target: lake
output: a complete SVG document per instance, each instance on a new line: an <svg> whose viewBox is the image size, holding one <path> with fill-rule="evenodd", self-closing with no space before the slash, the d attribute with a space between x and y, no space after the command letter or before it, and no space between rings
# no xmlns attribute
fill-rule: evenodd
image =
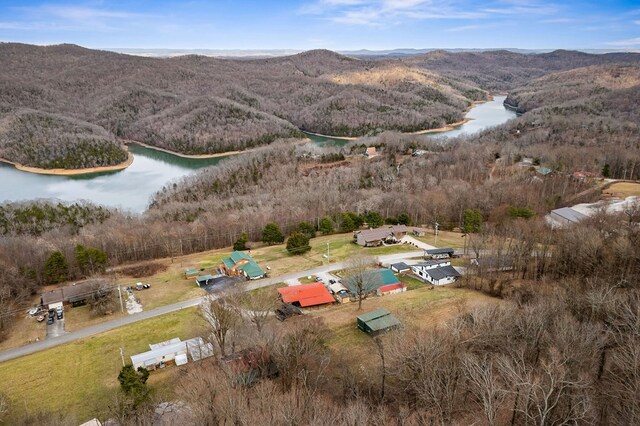
<svg viewBox="0 0 640 426"><path fill-rule="evenodd" d="M143 212L146 208L152 195L167 183L206 167L214 166L226 157L203 159L195 159L185 158L133 144L128 147L135 160L127 169L119 171L73 176L63 176L41 175L20 171L11 165L0 163L0 201L14 201L34 199L55 199L67 202L86 200L94 203L138 213ZM504 96L495 96L493 101L477 105L469 111L466 117L475 118L451 131L428 135L428 137L441 136L450 137L473 133L483 129L501 124L516 116L514 112L503 107ZM344 140L315 136L309 137L318 146L345 144Z"/></svg>

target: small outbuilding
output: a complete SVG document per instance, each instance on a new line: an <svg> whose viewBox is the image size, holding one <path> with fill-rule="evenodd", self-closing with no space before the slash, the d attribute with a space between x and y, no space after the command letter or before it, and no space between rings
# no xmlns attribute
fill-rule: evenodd
<svg viewBox="0 0 640 426"><path fill-rule="evenodd" d="M185 279L193 279L199 276L200 272L198 269L192 268L187 268L186 270L185 268L184 275Z"/></svg>
<svg viewBox="0 0 640 426"><path fill-rule="evenodd" d="M207 275L197 276L195 279L196 284L200 287L202 287L213 284L214 282L215 277L209 274L205 274Z"/></svg>
<svg viewBox="0 0 640 426"><path fill-rule="evenodd" d="M390 268L393 272L398 273L402 273L409 272L411 271L411 267L405 263L403 262L399 262L390 265Z"/></svg>
<svg viewBox="0 0 640 426"><path fill-rule="evenodd" d="M379 287L377 291L377 295L380 296L400 293L406 291L407 289L406 285L402 283L397 283L399 284L392 284Z"/></svg>
<svg viewBox="0 0 640 426"><path fill-rule="evenodd" d="M388 311L384 307L371 312L363 314L357 317L357 327L364 332L372 336L398 328L401 326L401 322Z"/></svg>
<svg viewBox="0 0 640 426"><path fill-rule="evenodd" d="M450 248L437 248L435 249L428 249L424 251L424 259L445 259L454 257L454 249Z"/></svg>
<svg viewBox="0 0 640 426"><path fill-rule="evenodd" d="M513 256L486 256L488 257L477 258L471 259L470 263L471 267L477 268L479 270L487 272L496 272L513 271L515 264L515 260Z"/></svg>
<svg viewBox="0 0 640 426"><path fill-rule="evenodd" d="M588 217L587 216L571 208L567 207L562 207L564 208L555 209L550 212L549 217L559 226L565 226L572 225L581 221Z"/></svg>

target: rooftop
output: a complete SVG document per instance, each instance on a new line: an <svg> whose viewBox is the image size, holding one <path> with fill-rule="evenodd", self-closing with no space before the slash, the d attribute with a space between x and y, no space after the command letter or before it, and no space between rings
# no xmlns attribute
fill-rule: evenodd
<svg viewBox="0 0 640 426"><path fill-rule="evenodd" d="M426 270L425 272L433 279L438 280L449 277L460 277L461 275L453 266L447 265Z"/></svg>
<svg viewBox="0 0 640 426"><path fill-rule="evenodd" d="M385 309L381 308L374 311L361 315L357 317L358 320L365 323L368 328L373 332L385 330L394 327L401 325L401 322L388 311Z"/></svg>
<svg viewBox="0 0 640 426"><path fill-rule="evenodd" d="M322 283L312 283L279 288L277 289L284 303L298 303L302 307L306 307L319 305L336 302L335 300Z"/></svg>
<svg viewBox="0 0 640 426"><path fill-rule="evenodd" d="M371 291L375 291L380 287L385 285L396 284L400 282L393 272L389 269L373 269L364 272L368 275L366 277L367 285ZM348 289L353 293L357 293L353 277L350 277L343 281Z"/></svg>
<svg viewBox="0 0 640 426"><path fill-rule="evenodd" d="M393 234L402 233L409 233L409 228L404 225L388 225L381 227L372 229L356 231L356 235L363 239L367 242L381 240L386 238Z"/></svg>
<svg viewBox="0 0 640 426"><path fill-rule="evenodd" d="M265 273L250 255L244 252L240 251L235 251L231 253L230 257L222 259L224 264L228 269L234 269L243 271L250 277L258 277L264 275ZM242 261L244 260L247 262L240 265L237 264Z"/></svg>
<svg viewBox="0 0 640 426"><path fill-rule="evenodd" d="M452 254L454 253L454 249L450 248L436 248L434 249L428 249L424 251L428 254L434 255L432 254Z"/></svg>
<svg viewBox="0 0 640 426"><path fill-rule="evenodd" d="M552 209L551 213L555 214L571 222L576 223L586 218L587 216L571 208L567 207L557 209L553 210Z"/></svg>

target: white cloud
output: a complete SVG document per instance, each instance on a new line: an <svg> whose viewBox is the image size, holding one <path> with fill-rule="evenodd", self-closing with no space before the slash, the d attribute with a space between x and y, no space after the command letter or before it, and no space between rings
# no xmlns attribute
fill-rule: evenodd
<svg viewBox="0 0 640 426"><path fill-rule="evenodd" d="M480 7L464 0L446 0L442 1L430 0L317 0L303 6L299 11L300 13L318 15L333 22L345 24L378 26L401 23L410 20L466 20L489 19L502 16L520 14L533 15L547 15L557 12L558 8L552 4L544 3L539 0L496 0L485 2Z"/></svg>
<svg viewBox="0 0 640 426"><path fill-rule="evenodd" d="M104 31L116 31L125 27L138 26L144 26L152 16L124 11L97 7L60 5L56 4L44 4L39 6L27 7L16 7L12 9L23 17L19 22L5 22L0 28L23 30L84 30L89 29Z"/></svg>
<svg viewBox="0 0 640 426"><path fill-rule="evenodd" d="M640 48L640 36L635 38L613 41L605 43L606 45L613 46L632 48Z"/></svg>

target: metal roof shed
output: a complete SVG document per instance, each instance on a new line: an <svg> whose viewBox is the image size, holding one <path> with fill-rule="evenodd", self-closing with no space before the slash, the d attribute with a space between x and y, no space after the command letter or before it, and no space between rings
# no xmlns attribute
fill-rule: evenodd
<svg viewBox="0 0 640 426"><path fill-rule="evenodd" d="M357 317L357 325L359 329L370 335L374 335L397 328L401 326L401 322L388 311L385 309L381 308L371 312L363 314Z"/></svg>

